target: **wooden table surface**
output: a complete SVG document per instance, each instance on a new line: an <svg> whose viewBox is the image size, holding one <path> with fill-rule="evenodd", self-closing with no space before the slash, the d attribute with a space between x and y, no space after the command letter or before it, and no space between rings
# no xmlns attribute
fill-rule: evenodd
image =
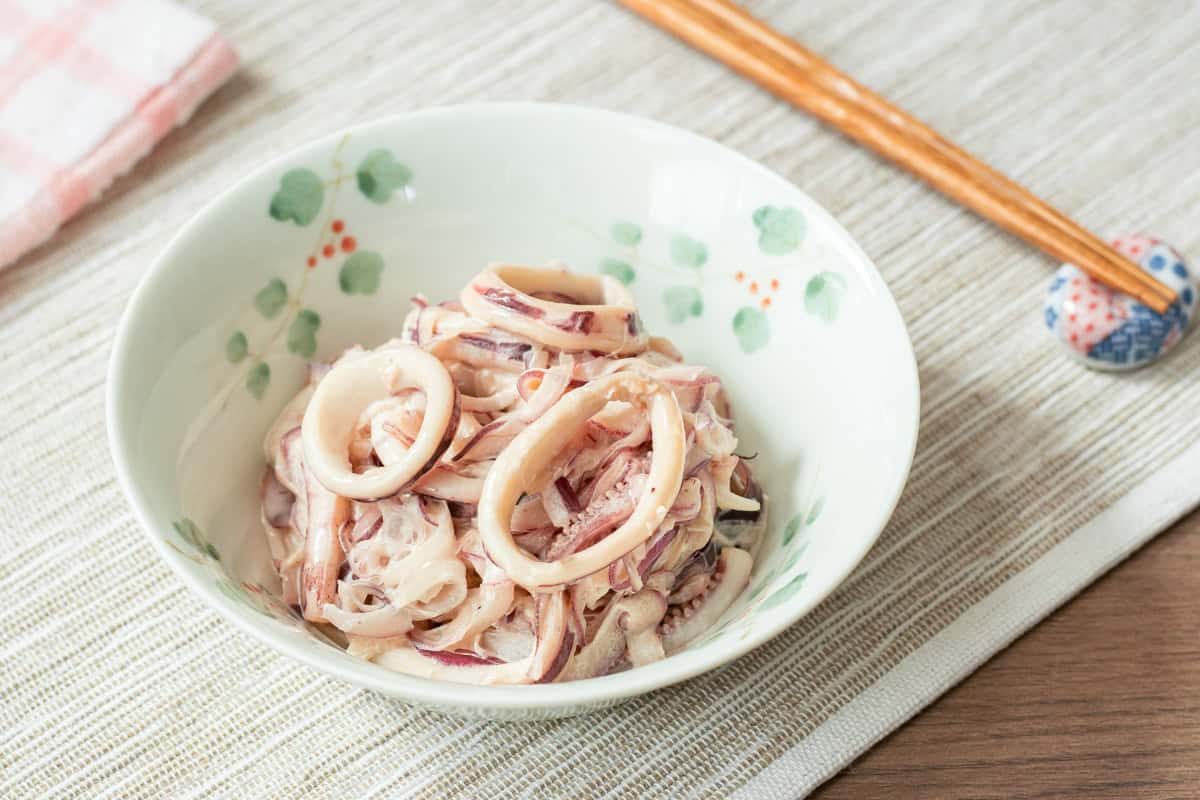
<svg viewBox="0 0 1200 800"><path fill-rule="evenodd" d="M1011 646L812 795L817 800L933 798L1002 798L1006 800L1130 798L1200 798L1200 514L1198 510L1156 539Z"/></svg>

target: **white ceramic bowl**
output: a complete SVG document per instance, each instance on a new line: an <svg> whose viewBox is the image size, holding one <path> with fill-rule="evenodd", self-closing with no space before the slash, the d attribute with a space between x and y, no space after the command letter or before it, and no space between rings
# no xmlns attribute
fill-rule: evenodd
<svg viewBox="0 0 1200 800"><path fill-rule="evenodd" d="M109 438L121 483L156 548L189 585L223 616L264 643L322 672L400 699L463 714L519 719L563 715L603 706L689 678L738 657L793 624L836 587L871 547L894 507L907 476L917 432L919 392L913 353L902 319L877 271L848 234L805 193L762 167L710 140L654 122L604 111L544 105L480 105L432 109L376 122L308 144L252 173L215 200L182 229L150 269L127 307L113 350L108 389ZM581 272L607 271L630 283L649 331L674 339L688 359L715 368L733 395L742 453L759 453L753 464L769 495L770 527L748 590L714 630L679 655L627 672L579 682L515 687L462 686L410 677L352 658L307 629L281 604L257 515L262 436L278 410L303 382L306 357L326 358L354 342L374 345L397 333L413 293L448 299L488 261L542 264L558 260Z"/></svg>

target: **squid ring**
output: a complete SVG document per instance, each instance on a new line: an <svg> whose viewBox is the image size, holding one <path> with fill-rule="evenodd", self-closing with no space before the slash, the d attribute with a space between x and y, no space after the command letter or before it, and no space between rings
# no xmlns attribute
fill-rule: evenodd
<svg viewBox="0 0 1200 800"><path fill-rule="evenodd" d="M673 393L656 382L634 373L617 373L592 382L569 393L523 431L503 450L485 479L476 519L486 553L514 582L531 591L541 591L576 580L601 569L638 546L655 532L672 506L681 486L686 448L681 414ZM580 426L614 399L650 405L652 457L646 487L630 516L619 528L587 548L554 561L539 561L518 547L513 538L510 520L519 497L538 481L551 460L568 445Z"/></svg>
<svg viewBox="0 0 1200 800"><path fill-rule="evenodd" d="M613 355L630 355L645 351L649 345L631 294L620 282L609 276L590 276L574 274L562 269L543 269L506 265L492 265L472 279L459 295L467 312L491 325L550 347L566 351L595 351Z"/></svg>
<svg viewBox="0 0 1200 800"><path fill-rule="evenodd" d="M353 358L334 366L317 386L304 415L301 430L305 462L322 485L335 494L359 500L374 500L396 494L432 467L448 446L456 429L459 406L457 389L448 371L439 359L417 347L400 346ZM349 462L348 445L362 411L372 402L392 396L398 384L420 388L425 394L424 416L416 439L400 459L360 474L354 473Z"/></svg>

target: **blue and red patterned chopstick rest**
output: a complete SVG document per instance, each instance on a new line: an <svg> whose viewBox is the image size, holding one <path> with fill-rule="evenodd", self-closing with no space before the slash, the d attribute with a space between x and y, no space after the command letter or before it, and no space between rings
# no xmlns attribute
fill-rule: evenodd
<svg viewBox="0 0 1200 800"><path fill-rule="evenodd" d="M1197 299L1197 289L1194 278L1180 253L1165 242L1142 234L1133 234L1114 240L1114 247L1160 281L1178 292L1180 298L1162 315L1129 296L1102 285L1071 264L1065 264L1055 273L1048 290L1044 310L1045 324L1071 353L1090 367L1105 370L1133 369L1149 363L1165 353L1182 337L1191 322Z"/></svg>

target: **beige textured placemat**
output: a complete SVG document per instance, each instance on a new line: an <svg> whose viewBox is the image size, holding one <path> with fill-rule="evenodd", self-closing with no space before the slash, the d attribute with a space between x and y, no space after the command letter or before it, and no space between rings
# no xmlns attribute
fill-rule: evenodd
<svg viewBox="0 0 1200 800"><path fill-rule="evenodd" d="M1050 267L1047 260L612 5L589 2L386 2L295 6L214 0L197 6L219 23L244 59L245 69L92 209L0 278L0 721L0 797L651 797L798 796L820 781L1200 497L1200 391L1200 344L1193 340L1153 369L1122 377L1089 373L1064 359L1040 327L1040 302ZM842 588L789 632L725 669L601 714L557 722L514 724L455 721L386 700L297 667L234 630L197 601L155 556L115 484L103 430L103 385L111 336L131 289L165 241L201 204L268 157L344 125L418 107L480 99L542 99L598 105L655 117L719 139L796 181L838 216L880 266L910 326L924 385L922 432L909 487L885 535ZM1198 97L1200 9L1188 2L788 2L751 3L760 14L1104 234L1144 228L1200 255L1200 109Z"/></svg>

